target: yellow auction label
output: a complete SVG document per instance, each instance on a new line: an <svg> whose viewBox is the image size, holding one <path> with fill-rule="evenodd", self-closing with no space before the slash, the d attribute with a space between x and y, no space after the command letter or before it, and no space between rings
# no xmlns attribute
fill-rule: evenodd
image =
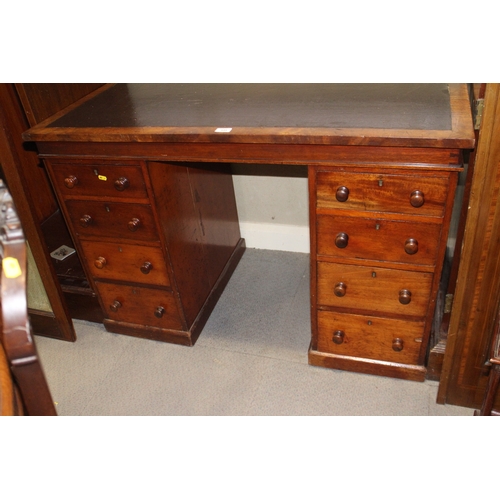
<svg viewBox="0 0 500 500"><path fill-rule="evenodd" d="M107 181L107 177L102 175L98 175L98 179L103 181Z"/></svg>
<svg viewBox="0 0 500 500"><path fill-rule="evenodd" d="M6 277L13 279L19 277L22 273L20 265L17 259L12 257L8 257L3 259L2 264L3 270Z"/></svg>

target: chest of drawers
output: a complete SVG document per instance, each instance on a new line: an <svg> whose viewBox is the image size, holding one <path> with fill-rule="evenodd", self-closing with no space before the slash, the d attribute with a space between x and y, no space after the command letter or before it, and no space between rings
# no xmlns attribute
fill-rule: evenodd
<svg viewBox="0 0 500 500"><path fill-rule="evenodd" d="M106 318L104 322L109 331L189 345L194 344L224 284L225 276L240 258L244 248L239 232L234 194L224 166L214 166L209 170L198 171L192 166L165 165L159 162L94 160L60 158L47 160L46 164L78 250ZM215 231L219 236L219 245L215 247L209 239ZM160 208L154 201L158 194L164 200ZM215 197L219 203L212 204Z"/></svg>
<svg viewBox="0 0 500 500"><path fill-rule="evenodd" d="M312 246L311 272L313 331L309 360L313 364L335 368L350 368L354 370L420 380L425 376L425 357L447 240L449 222L460 165L408 164L403 155L396 164L369 162L363 171L363 161L355 166L337 165L310 168L311 222Z"/></svg>

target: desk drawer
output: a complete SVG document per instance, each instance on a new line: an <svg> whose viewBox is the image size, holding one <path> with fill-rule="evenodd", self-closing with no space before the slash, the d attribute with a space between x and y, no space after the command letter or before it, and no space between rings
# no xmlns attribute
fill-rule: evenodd
<svg viewBox="0 0 500 500"><path fill-rule="evenodd" d="M110 319L117 321L147 326L178 330L184 329L172 292L157 289L153 289L142 287L132 287L120 285L97 282L96 285L104 306L104 310Z"/></svg>
<svg viewBox="0 0 500 500"><path fill-rule="evenodd" d="M158 247L87 241L81 241L82 248L92 274L97 279L107 279L140 283L150 285L171 286L162 250Z"/></svg>
<svg viewBox="0 0 500 500"><path fill-rule="evenodd" d="M374 212L384 212L443 217L448 189L448 176L437 177L410 176L381 173L359 173L345 172L319 171L316 178L317 209L352 210Z"/></svg>
<svg viewBox="0 0 500 500"><path fill-rule="evenodd" d="M68 200L66 206L70 216L75 234L86 237L101 237L136 240L159 241L151 207L147 205L120 203L114 203Z"/></svg>
<svg viewBox="0 0 500 500"><path fill-rule="evenodd" d="M375 314L386 313L416 317L426 317L432 282L433 274L365 266L346 265L323 262L317 262L318 307L327 306L364 311Z"/></svg>
<svg viewBox="0 0 500 500"><path fill-rule="evenodd" d="M53 173L52 178L63 197L85 196L92 197L131 198L148 199L148 194L140 166L109 165L93 164L78 164L64 163L51 165Z"/></svg>
<svg viewBox="0 0 500 500"><path fill-rule="evenodd" d="M434 266L436 261L442 227L441 224L423 223L416 221L399 221L327 215L317 215L317 254L322 255L358 259L364 259Z"/></svg>
<svg viewBox="0 0 500 500"><path fill-rule="evenodd" d="M419 360L424 323L355 315L323 311L318 311L318 351L334 354L407 364L417 364Z"/></svg>

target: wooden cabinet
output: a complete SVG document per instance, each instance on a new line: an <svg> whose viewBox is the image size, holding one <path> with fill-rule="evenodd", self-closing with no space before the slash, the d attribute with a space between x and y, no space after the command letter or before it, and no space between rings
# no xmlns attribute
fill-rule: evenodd
<svg viewBox="0 0 500 500"><path fill-rule="evenodd" d="M376 166L376 156L366 166L366 172L362 169L365 162L359 160L354 168L343 165L324 167L310 167L311 227L313 238L311 273L313 328L309 361L313 364L335 368L351 368L359 371L423 380L425 376L425 363L430 331L443 263L451 212L460 164L411 163L400 157L397 162L406 166L405 170L382 163Z"/></svg>
<svg viewBox="0 0 500 500"><path fill-rule="evenodd" d="M97 294L105 317L104 322L108 330L149 338L189 345L194 344L215 301L210 297L221 292L226 268L233 269L242 254L244 246L240 237L232 183L227 181L228 172L225 166L214 167L200 181L193 166L177 166L159 162L89 160L69 158L46 160L48 170L93 288ZM221 226L226 234L216 247L203 240L202 235L221 231ZM159 207L154 199L156 194L162 195L162 203ZM212 202L214 197L220 201L216 206ZM179 192L184 195L181 203L178 198ZM189 261L191 255L200 257ZM209 258L203 259L203 254L209 254Z"/></svg>

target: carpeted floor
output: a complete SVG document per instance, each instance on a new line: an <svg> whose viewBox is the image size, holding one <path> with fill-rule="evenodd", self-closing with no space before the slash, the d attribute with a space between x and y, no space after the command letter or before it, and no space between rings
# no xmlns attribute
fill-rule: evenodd
<svg viewBox="0 0 500 500"><path fill-rule="evenodd" d="M75 320L77 342L69 343L36 336L36 343L59 415L77 415L256 416L353 416L357 415L376 416L472 416L473 409L435 404L438 382L428 381L421 383L308 366L307 353L310 338L309 295L309 267L307 254L248 249L245 254L195 346L191 348L135 338L106 332L102 325Z"/></svg>

